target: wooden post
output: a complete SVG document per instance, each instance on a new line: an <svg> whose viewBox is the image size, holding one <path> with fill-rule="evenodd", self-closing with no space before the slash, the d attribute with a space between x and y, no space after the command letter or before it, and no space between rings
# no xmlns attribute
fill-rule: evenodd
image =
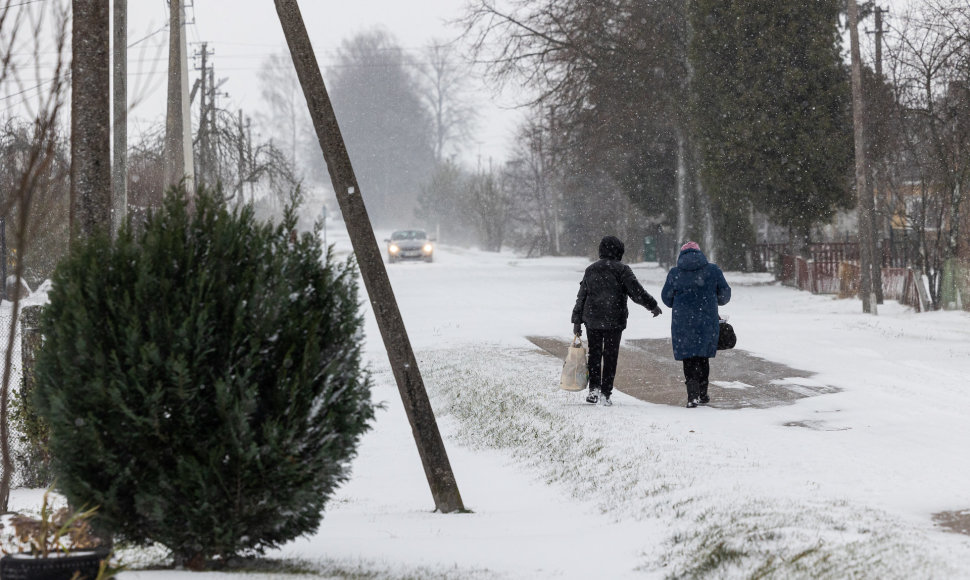
<svg viewBox="0 0 970 580"><path fill-rule="evenodd" d="M274 0L295 68L307 101L311 118L326 161L338 202L344 218L366 289L374 311L438 512L448 513L464 509L459 492L418 367L383 261L337 121L296 0Z"/></svg>

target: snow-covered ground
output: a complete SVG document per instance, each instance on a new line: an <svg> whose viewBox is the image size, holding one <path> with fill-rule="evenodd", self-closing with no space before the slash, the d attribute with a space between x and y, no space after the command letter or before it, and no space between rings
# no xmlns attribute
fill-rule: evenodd
<svg viewBox="0 0 970 580"><path fill-rule="evenodd" d="M580 258L527 259L444 246L433 263L395 264L387 268L436 412L464 503L472 514L433 514L434 506L373 316L368 311L366 352L374 380L373 398L386 404L360 446L352 478L335 496L316 535L293 542L268 557L289 560L293 571L325 577L384 578L970 578L970 536L946 533L933 524L932 513L970 508L970 389L970 315L962 312L915 313L892 302L880 306L878 316L862 315L859 301L816 296L775 285L768 276L727 273L734 300L721 312L730 316L738 335L738 349L815 374L811 379L840 390L767 409L698 409L649 404L617 392L613 408L586 405L579 394L557 389L561 362L537 350L525 336L570 336L570 313L586 261ZM634 305L624 339L668 337L669 312L656 319ZM658 297L666 272L650 263L632 265L647 290ZM191 573L178 571L128 571L122 580L168 580ZM331 223L327 236L340 252L348 252L347 234ZM717 381L717 358L712 363L712 381ZM283 577L281 570L255 577Z"/></svg>

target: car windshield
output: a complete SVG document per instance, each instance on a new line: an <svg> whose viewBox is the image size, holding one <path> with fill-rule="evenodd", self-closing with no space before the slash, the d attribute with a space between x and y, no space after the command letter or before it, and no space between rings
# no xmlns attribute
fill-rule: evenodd
<svg viewBox="0 0 970 580"><path fill-rule="evenodd" d="M403 231L397 231L392 234L391 239L394 240L420 240L426 238L426 232L419 230L405 230Z"/></svg>

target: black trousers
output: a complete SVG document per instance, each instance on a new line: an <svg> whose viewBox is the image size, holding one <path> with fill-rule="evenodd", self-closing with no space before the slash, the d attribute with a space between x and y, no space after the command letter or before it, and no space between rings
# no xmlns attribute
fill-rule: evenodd
<svg viewBox="0 0 970 580"><path fill-rule="evenodd" d="M589 389L599 388L604 395L610 395L613 389L613 383L616 372L622 329L610 330L593 330L587 328L589 351L588 365L589 371Z"/></svg>
<svg viewBox="0 0 970 580"><path fill-rule="evenodd" d="M707 395L708 387L709 369L709 359L705 357L693 357L682 360L688 395L688 398L692 398Z"/></svg>

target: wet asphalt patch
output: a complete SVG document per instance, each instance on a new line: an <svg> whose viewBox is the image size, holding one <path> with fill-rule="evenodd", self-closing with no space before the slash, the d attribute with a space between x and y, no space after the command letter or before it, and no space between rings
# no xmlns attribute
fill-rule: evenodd
<svg viewBox="0 0 970 580"><path fill-rule="evenodd" d="M754 356L741 349L721 351L710 362L709 406L718 409L766 408L789 404L806 397L839 392L837 388L822 384L812 379L813 373L793 368ZM682 363L673 359L671 339L635 339L623 341L620 351L614 388L624 393L650 403L677 406L682 406L687 402ZM564 360L570 342L561 338L530 336L529 340L546 353ZM823 421L799 421L785 425L821 430L827 430Z"/></svg>
<svg viewBox="0 0 970 580"><path fill-rule="evenodd" d="M965 510L940 512L933 515L933 521L939 526L949 532L958 533L966 535L970 535L970 509Z"/></svg>

